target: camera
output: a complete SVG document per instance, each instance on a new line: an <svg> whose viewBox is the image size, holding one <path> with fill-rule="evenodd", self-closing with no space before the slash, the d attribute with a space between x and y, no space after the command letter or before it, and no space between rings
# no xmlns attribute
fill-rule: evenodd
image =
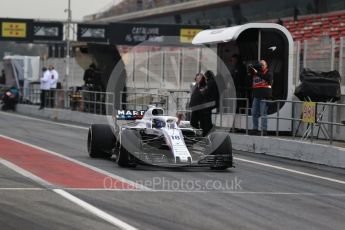
<svg viewBox="0 0 345 230"><path fill-rule="evenodd" d="M253 64L249 64L247 67L248 73L252 74L256 74L256 72L261 72L262 70L262 64L258 62L258 63Z"/></svg>

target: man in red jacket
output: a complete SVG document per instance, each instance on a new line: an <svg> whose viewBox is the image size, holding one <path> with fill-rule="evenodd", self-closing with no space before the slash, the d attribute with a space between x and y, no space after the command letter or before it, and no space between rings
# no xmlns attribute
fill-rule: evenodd
<svg viewBox="0 0 345 230"><path fill-rule="evenodd" d="M250 71L253 79L252 89L253 97L252 109L253 129L253 134L259 134L258 128L259 118L262 114L262 120L261 129L264 135L267 135L267 104L264 100L269 100L272 96L272 88L273 78L271 73L269 72L267 63L265 60L261 60L259 64L251 67Z"/></svg>

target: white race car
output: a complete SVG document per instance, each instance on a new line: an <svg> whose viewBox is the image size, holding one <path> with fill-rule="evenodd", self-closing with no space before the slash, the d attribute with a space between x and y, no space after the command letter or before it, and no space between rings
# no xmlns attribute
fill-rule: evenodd
<svg viewBox="0 0 345 230"><path fill-rule="evenodd" d="M137 119L124 125L115 128L109 125L99 124L92 124L89 130L87 144L88 152L91 157L103 157L108 158L115 154L117 164L122 167L133 167L139 164L144 164L168 167L209 167L212 169L226 169L233 166L232 146L230 137L228 133L220 132L216 132L210 133L207 137L203 137L200 130L195 129L190 126L189 122L183 121L178 125L178 118L164 115L164 110L160 108L152 107L146 111L141 119ZM128 113L131 114L140 114L136 111ZM124 114L122 118L127 118Z"/></svg>

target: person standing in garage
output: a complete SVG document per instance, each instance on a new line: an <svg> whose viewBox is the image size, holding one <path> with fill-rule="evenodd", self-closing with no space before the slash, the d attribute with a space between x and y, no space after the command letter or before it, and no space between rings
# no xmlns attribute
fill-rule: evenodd
<svg viewBox="0 0 345 230"><path fill-rule="evenodd" d="M55 68L51 63L49 66L50 80L49 78L50 83L49 102L49 107L50 107L54 108L55 104L56 93L57 85L59 77L59 75Z"/></svg>
<svg viewBox="0 0 345 230"><path fill-rule="evenodd" d="M204 125L203 122L203 118L204 106L203 108L204 101L204 97L201 92L202 90L206 85L206 80L204 75L200 73L197 73L195 77L195 84L192 89L191 92L191 96L189 106L191 110L191 124L194 128L199 129L203 129Z"/></svg>
<svg viewBox="0 0 345 230"><path fill-rule="evenodd" d="M218 109L219 107L219 92L217 84L215 80L215 76L213 72L211 70L207 70L204 74L204 75L206 79L206 85L202 90L201 88L201 92L204 98L204 104L202 120L203 128L202 126L203 132L203 136L205 136L210 132L213 127L212 120L212 110L214 109Z"/></svg>
<svg viewBox="0 0 345 230"><path fill-rule="evenodd" d="M255 135L259 135L258 126L259 122L259 118L262 114L262 119L261 130L263 131L263 135L267 135L267 102L263 101L272 98L272 87L273 79L272 75L269 71L267 63L265 60L261 60L259 63L255 65L250 68L250 73L253 79L253 83L252 87L253 95L252 111L253 127L251 134Z"/></svg>
<svg viewBox="0 0 345 230"><path fill-rule="evenodd" d="M49 94L50 86L50 74L49 70L45 67L43 67L42 70L42 76L40 79L40 87L41 91L40 98L40 105L39 110L40 110L44 109L46 104L47 94Z"/></svg>

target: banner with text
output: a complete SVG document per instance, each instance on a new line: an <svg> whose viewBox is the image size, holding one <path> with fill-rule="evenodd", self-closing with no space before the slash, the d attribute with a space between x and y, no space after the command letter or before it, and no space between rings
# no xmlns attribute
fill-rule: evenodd
<svg viewBox="0 0 345 230"><path fill-rule="evenodd" d="M104 42L104 43L108 42L108 25L85 24L78 24L77 31L77 39L78 41L93 42Z"/></svg>
<svg viewBox="0 0 345 230"><path fill-rule="evenodd" d="M7 40L16 41L31 41L32 39L30 32L32 28L32 22L34 21L27 19L16 19L0 18L0 29L1 33L0 36L0 40L2 40L9 41Z"/></svg>
<svg viewBox="0 0 345 230"><path fill-rule="evenodd" d="M198 32L208 27L202 27L186 25L176 25L154 24L123 23L111 23L110 26L109 39L110 43L114 44L127 45L137 45L143 42L149 45L191 45L191 41Z"/></svg>
<svg viewBox="0 0 345 230"><path fill-rule="evenodd" d="M33 25L33 30L32 39L35 41L39 40L50 41L62 41L63 39L63 24L58 22L34 22Z"/></svg>

